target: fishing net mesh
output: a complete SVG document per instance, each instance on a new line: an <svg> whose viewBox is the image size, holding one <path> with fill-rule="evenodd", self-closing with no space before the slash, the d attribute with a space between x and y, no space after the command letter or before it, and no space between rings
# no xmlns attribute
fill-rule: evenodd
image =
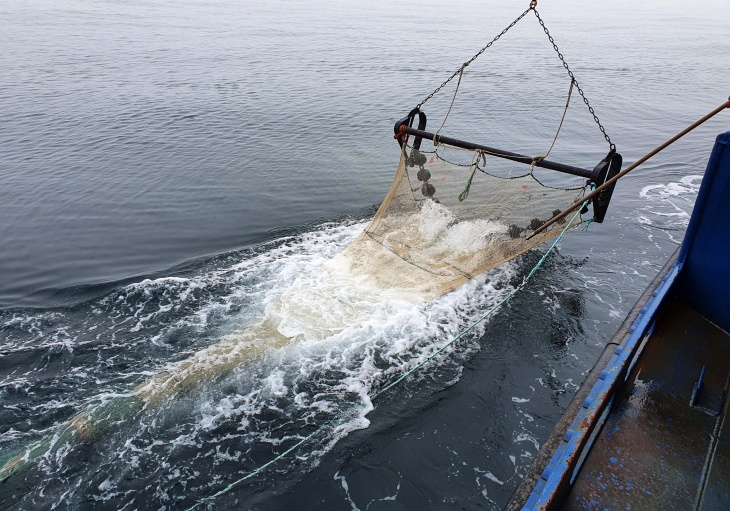
<svg viewBox="0 0 730 511"><path fill-rule="evenodd" d="M565 219L530 239L525 239L545 222L581 197L586 188L558 188L544 185L530 171L517 177L501 177L486 171L487 156L479 152L467 152L473 162L462 164L448 161L443 150L427 153L404 146L397 173L387 196L371 222L359 238L342 254L349 264L351 272L365 274L379 287L411 292L418 301L435 297L453 290L467 281L551 239L565 228Z"/></svg>
<svg viewBox="0 0 730 511"><path fill-rule="evenodd" d="M559 188L543 185L531 172L515 177L502 177L487 172L483 153L462 153L472 157L471 163L463 164L448 160L443 152L423 153L406 146L402 152L397 172L389 193L367 228L350 246L312 275L299 279L274 303L268 307L263 320L179 362L137 386L132 394L82 412L53 433L28 446L0 467L0 483L26 463L74 441L99 435L122 417L157 403L205 380L211 380L273 348L281 348L293 342L325 338L341 332L351 324L361 322L368 313L377 311L377 303L391 299L420 303L451 291L476 276L503 263L556 236L565 226L565 222L556 224L529 240L525 238L547 220L583 195L585 188Z"/></svg>

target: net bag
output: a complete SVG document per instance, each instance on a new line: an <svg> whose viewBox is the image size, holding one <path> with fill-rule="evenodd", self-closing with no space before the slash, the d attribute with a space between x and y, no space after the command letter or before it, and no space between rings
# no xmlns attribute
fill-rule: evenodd
<svg viewBox="0 0 730 511"><path fill-rule="evenodd" d="M471 164L460 164L446 159L458 151L454 149L428 153L404 144L397 172L389 192L375 216L365 230L341 256L349 263L351 273L365 275L372 285L383 288L398 289L412 297L413 301L425 301L449 292L476 276L500 265L554 237L565 227L565 221L559 222L528 240L527 236L584 194L586 187L558 188L542 184L531 171L516 177L501 177L486 171L486 154L480 151L466 151L473 156Z"/></svg>

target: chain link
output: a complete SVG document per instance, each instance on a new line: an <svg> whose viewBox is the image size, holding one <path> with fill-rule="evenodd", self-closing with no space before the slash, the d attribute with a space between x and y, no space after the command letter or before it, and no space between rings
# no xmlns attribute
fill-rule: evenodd
<svg viewBox="0 0 730 511"><path fill-rule="evenodd" d="M430 99L436 94L460 73L463 68L467 66L482 54L522 19L533 8L531 7L527 9L519 16L515 20L469 60L467 61L429 95L414 108L419 109Z"/></svg>
<svg viewBox="0 0 730 511"><path fill-rule="evenodd" d="M531 2L530 7L521 14L508 26L470 59L466 62L421 102L415 107L415 111L419 109L429 100L457 76L461 73L463 69L475 60L520 21L528 12L533 11L558 56L577 90L587 107L595 122L606 140L609 144L611 150L615 150L615 144L612 143L610 138L590 104L582 89L579 85L553 38L549 32L538 12L535 8L537 2Z"/></svg>
<svg viewBox="0 0 730 511"><path fill-rule="evenodd" d="M563 56L559 50L553 38L550 34L541 17L536 9L532 9L549 40L567 72L579 94L582 98L593 118L607 142L608 142L611 150L614 150L616 146L612 143L610 138L600 121L574 76Z"/></svg>

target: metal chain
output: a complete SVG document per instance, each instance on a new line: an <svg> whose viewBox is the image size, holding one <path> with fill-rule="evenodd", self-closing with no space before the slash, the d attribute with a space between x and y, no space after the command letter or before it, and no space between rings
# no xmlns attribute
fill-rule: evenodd
<svg viewBox="0 0 730 511"><path fill-rule="evenodd" d="M466 62L447 79L422 101L414 109L419 109L430 99L459 74L463 68L467 66L482 54L522 19L531 10L533 10L533 7L529 7L508 26L484 47L479 51L470 59Z"/></svg>
<svg viewBox="0 0 730 511"><path fill-rule="evenodd" d="M508 26L470 59L466 62L421 102L415 107L415 111L419 109L430 99L458 75L462 72L462 70L482 54L522 19L528 12L533 11L553 47L572 81L594 119L604 137L609 144L611 150L614 150L616 146L612 143L610 138L590 104L582 89L579 85L553 38L550 34L536 8L537 1L532 1L529 8L521 14Z"/></svg>
<svg viewBox="0 0 730 511"><path fill-rule="evenodd" d="M533 11L553 47L572 81L587 107L589 111L592 115L595 122L598 126L604 137L609 144L611 150L614 150L616 146L612 143L610 138L600 121L574 76L563 56L559 50L554 40L544 23L537 10L531 8Z"/></svg>

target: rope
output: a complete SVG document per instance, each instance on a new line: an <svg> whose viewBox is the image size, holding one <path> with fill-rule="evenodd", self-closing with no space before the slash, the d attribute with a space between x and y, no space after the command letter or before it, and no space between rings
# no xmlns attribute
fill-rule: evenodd
<svg viewBox="0 0 730 511"><path fill-rule="evenodd" d="M475 60L513 27L532 10L535 8L532 5L522 13L508 26L473 56L458 70L451 75L439 86L414 108L419 109L429 100L460 73L464 66L468 65Z"/></svg>
<svg viewBox="0 0 730 511"><path fill-rule="evenodd" d="M472 172L466 184L465 188L458 197L458 199L460 202L466 199L468 196L471 184L474 176L477 169L476 164L473 168Z"/></svg>
<svg viewBox="0 0 730 511"><path fill-rule="evenodd" d="M395 380L373 394L369 399L374 400L405 380L414 373L430 362L440 354L488 318L497 310L525 287L528 282L538 270L580 214L578 210L556 238L550 247L531 270L523 279L521 283L496 304L450 340L423 360L407 371ZM214 494L199 500L185 511L191 511L205 503L227 493L236 486L260 473L272 465L286 457L301 446L320 434L325 432L335 421L329 421L268 462L230 484L221 490ZM583 204L587 205L588 201Z"/></svg>
<svg viewBox="0 0 730 511"><path fill-rule="evenodd" d="M613 177L609 179L587 195L582 199L577 201L562 212L549 220L542 226L527 237L529 239L546 229L551 225L565 217L571 212L577 208L581 207L582 201L591 199L597 195L603 190L611 186L621 178L655 155L720 112L726 109L730 109L730 97L724 103L665 142L648 153Z"/></svg>
<svg viewBox="0 0 730 511"><path fill-rule="evenodd" d="M486 167L486 158L481 150L476 150L473 158L472 163L473 170L466 184L465 188L458 197L458 199L460 202L464 200L468 197L470 188L476 171L478 167L480 157L484 159L484 163Z"/></svg>
<svg viewBox="0 0 730 511"><path fill-rule="evenodd" d="M592 223L596 221L595 215L585 222L585 224L582 229L582 232L588 232L589 228ZM596 188L596 184L591 182L591 192L593 192ZM586 200L583 205L583 206L580 211L587 205L589 201L587 200Z"/></svg>
<svg viewBox="0 0 730 511"><path fill-rule="evenodd" d="M557 244L572 225L575 220L580 214L579 210L571 219L566 226L556 238L550 247L519 285L512 290L509 294L444 345L393 382L374 394L371 399L375 399L401 382L429 362L489 317L500 307L507 302L516 294L523 289L531 278L542 265Z"/></svg>
<svg viewBox="0 0 730 511"><path fill-rule="evenodd" d="M560 132L567 113L575 81L571 79L571 82L563 114L556 133L554 138L549 149L545 154L541 156L537 156L533 158L530 170L532 172L536 164L544 159L549 155L555 144Z"/></svg>
<svg viewBox="0 0 730 511"><path fill-rule="evenodd" d="M187 511L191 511L195 509L199 506L222 495L227 493L236 486L242 482L256 475L285 457L302 445L310 440L317 435L325 430L325 425L316 430L270 461L260 466L253 471L241 478L231 483L223 489L212 495L199 500L194 505L187 509Z"/></svg>
<svg viewBox="0 0 730 511"><path fill-rule="evenodd" d="M588 231L591 224L592 223L596 221L595 217L591 217L593 218L588 219L585 224L582 230L583 232L587 232Z"/></svg>
<svg viewBox="0 0 730 511"><path fill-rule="evenodd" d="M530 3L530 8L534 13L548 39L563 65L572 81L575 85L578 91L599 129L608 143L611 150L615 149L616 146L612 142L604 127L601 123L594 110L577 81L574 75L557 45L535 7L536 7L536 2Z"/></svg>
<svg viewBox="0 0 730 511"><path fill-rule="evenodd" d="M419 103L415 108L419 109L458 75L461 77L464 67L468 65L475 60L511 29L531 11L533 12L557 55L572 81L571 87L574 84L595 122L611 149L615 149L615 147L588 100L561 52L546 26L543 20L536 9L537 1L533 0L530 3L528 8L522 13L508 26L453 73L440 85L430 94Z"/></svg>
<svg viewBox="0 0 730 511"><path fill-rule="evenodd" d="M460 85L463 75L464 70L468 63L464 63L459 70L459 78L457 82L456 88L451 103L443 121L441 125L434 135L433 140L434 146L438 147L437 138L438 135L444 126L447 119L451 111L455 101Z"/></svg>

